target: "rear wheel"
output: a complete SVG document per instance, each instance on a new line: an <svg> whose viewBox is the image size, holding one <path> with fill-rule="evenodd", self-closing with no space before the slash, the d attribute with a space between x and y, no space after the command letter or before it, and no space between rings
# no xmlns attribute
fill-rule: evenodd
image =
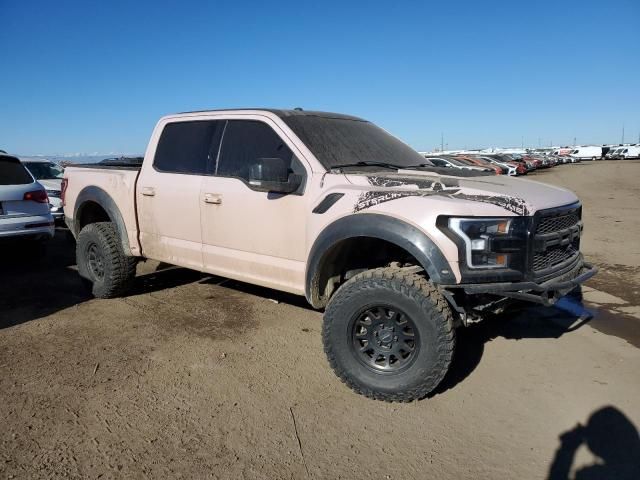
<svg viewBox="0 0 640 480"><path fill-rule="evenodd" d="M94 296L100 298L112 298L125 292L129 287L135 275L137 259L124 254L116 228L111 222L99 222L85 226L77 237L76 252L78 270L81 277Z"/></svg>
<svg viewBox="0 0 640 480"><path fill-rule="evenodd" d="M398 268L389 267L372 270L357 275L341 286L332 298L325 312L323 326L323 339L325 352L332 367L339 378L356 392L374 399L405 402L422 398L434 390L444 377L451 363L455 341L451 311L446 301L424 277L414 273L408 273Z"/></svg>

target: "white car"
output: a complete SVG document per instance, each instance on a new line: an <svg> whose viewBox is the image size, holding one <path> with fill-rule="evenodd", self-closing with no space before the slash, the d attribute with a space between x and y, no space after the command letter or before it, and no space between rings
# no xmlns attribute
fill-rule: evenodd
<svg viewBox="0 0 640 480"><path fill-rule="evenodd" d="M61 186L64 170L58 165L46 159L34 158L23 158L21 160L35 179L45 187L49 199L50 209L55 222L61 226L64 222L64 214L61 196Z"/></svg>
<svg viewBox="0 0 640 480"><path fill-rule="evenodd" d="M54 221L49 208L49 200L44 187L34 179L18 158L10 155L0 154L0 239L22 239L45 240L51 239L54 235Z"/></svg>

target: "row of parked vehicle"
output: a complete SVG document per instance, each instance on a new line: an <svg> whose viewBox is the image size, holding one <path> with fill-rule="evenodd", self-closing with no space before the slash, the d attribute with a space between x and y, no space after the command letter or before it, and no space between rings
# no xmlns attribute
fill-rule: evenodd
<svg viewBox="0 0 640 480"><path fill-rule="evenodd" d="M627 146L616 147L610 147L608 151L605 153L603 158L608 159L614 160L619 159L635 159L640 158L640 145L631 145Z"/></svg>
<svg viewBox="0 0 640 480"><path fill-rule="evenodd" d="M565 147L550 152L554 155L559 156L566 156L580 160L594 160L592 161L607 159L611 160L622 159L635 159L640 158L640 145L633 144L629 145L589 146Z"/></svg>
<svg viewBox="0 0 640 480"><path fill-rule="evenodd" d="M575 163L581 160L568 156L535 154L495 153L489 154L483 153L431 154L426 152L425 157L434 166L475 171L489 173L493 172L497 175L503 174L513 176L525 175L534 170L544 168L550 168L563 163Z"/></svg>

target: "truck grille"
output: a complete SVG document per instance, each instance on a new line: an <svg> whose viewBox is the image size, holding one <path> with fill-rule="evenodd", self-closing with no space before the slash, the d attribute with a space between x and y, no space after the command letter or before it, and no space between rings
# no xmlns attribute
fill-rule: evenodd
<svg viewBox="0 0 640 480"><path fill-rule="evenodd" d="M580 237L582 228L581 215L581 206L575 205L561 209L554 209L540 212L534 235L534 246L531 267L535 277L544 277L571 264L579 257Z"/></svg>
<svg viewBox="0 0 640 480"><path fill-rule="evenodd" d="M564 215L545 217L542 218L536 230L536 234L543 234L555 232L569 228L579 223L580 219L578 212L575 211Z"/></svg>

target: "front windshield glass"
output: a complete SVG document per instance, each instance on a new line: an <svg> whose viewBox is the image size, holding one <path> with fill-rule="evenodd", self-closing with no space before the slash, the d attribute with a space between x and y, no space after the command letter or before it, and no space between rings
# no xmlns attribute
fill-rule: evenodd
<svg viewBox="0 0 640 480"><path fill-rule="evenodd" d="M348 118L337 118L310 114L285 116L281 118L304 143L326 169L336 168L342 165L355 164L362 162L388 163L402 167L416 166L422 164L429 164L428 160L400 140L368 121Z"/></svg>
<svg viewBox="0 0 640 480"><path fill-rule="evenodd" d="M37 180L56 179L63 179L63 169L57 165L53 163L39 162L25 162L26 167Z"/></svg>

